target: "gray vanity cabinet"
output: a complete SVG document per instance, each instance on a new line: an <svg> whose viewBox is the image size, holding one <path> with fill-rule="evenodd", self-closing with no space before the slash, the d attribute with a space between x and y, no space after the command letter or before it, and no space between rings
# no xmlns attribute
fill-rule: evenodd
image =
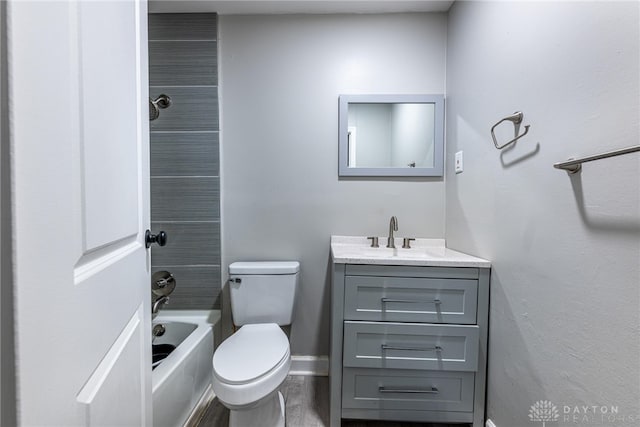
<svg viewBox="0 0 640 427"><path fill-rule="evenodd" d="M474 427L483 427L484 421L490 268L397 266L333 263L330 369L330 419L332 427L340 426L342 418L432 422L472 423Z"/></svg>

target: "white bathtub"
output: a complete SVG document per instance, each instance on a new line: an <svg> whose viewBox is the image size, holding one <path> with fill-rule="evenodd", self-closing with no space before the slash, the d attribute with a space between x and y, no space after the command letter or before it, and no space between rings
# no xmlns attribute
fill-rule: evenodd
<svg viewBox="0 0 640 427"><path fill-rule="evenodd" d="M154 339L154 344L171 344L177 347L152 371L153 427L182 427L201 404L205 404L207 395L211 393L212 359L214 346L213 331L220 317L219 310L164 310L153 319L153 324L163 324L166 329L165 335Z"/></svg>

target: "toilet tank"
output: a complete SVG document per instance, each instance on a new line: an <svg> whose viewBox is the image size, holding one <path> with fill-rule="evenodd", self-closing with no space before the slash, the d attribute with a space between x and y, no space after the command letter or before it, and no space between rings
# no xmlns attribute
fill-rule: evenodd
<svg viewBox="0 0 640 427"><path fill-rule="evenodd" d="M240 326L245 324L266 323L275 323L279 325L288 325L292 323L295 298L299 279L300 264L296 261L288 261L286 262L235 262L229 265L230 283L230 296L233 319L234 324Z"/></svg>

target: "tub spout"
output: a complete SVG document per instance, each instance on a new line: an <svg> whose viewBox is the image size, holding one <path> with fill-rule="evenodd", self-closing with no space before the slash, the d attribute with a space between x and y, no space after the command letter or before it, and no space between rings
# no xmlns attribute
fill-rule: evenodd
<svg viewBox="0 0 640 427"><path fill-rule="evenodd" d="M160 307L168 303L169 299L167 296L161 296L154 301L153 300L152 309L152 314L157 314Z"/></svg>

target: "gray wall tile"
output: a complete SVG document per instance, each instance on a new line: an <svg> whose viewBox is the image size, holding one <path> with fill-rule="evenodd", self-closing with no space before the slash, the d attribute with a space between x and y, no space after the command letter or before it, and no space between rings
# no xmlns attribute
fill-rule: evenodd
<svg viewBox="0 0 640 427"><path fill-rule="evenodd" d="M151 155L151 176L219 176L219 133L162 133L152 132L150 137Z"/></svg>
<svg viewBox="0 0 640 427"><path fill-rule="evenodd" d="M218 98L217 87L213 86L197 87L174 87L152 86L150 90L150 97L154 99L161 94L165 94L171 97L172 104L169 108L161 110L159 118L150 122L150 131L215 131L219 130L218 107Z"/></svg>
<svg viewBox="0 0 640 427"><path fill-rule="evenodd" d="M149 32L149 40L217 40L217 18L216 14L200 13L195 14L150 14L148 22Z"/></svg>
<svg viewBox="0 0 640 427"><path fill-rule="evenodd" d="M152 246L151 260L154 267L166 266L213 265L219 265L220 253L220 223L180 223L152 222L152 229L155 233L163 229L168 235L168 243L165 247Z"/></svg>
<svg viewBox="0 0 640 427"><path fill-rule="evenodd" d="M220 209L219 178L199 177L168 177L158 178L151 178L151 220L156 222L161 221L214 221L220 219Z"/></svg>
<svg viewBox="0 0 640 427"><path fill-rule="evenodd" d="M176 280L176 287L174 291L170 296L170 301L166 308L169 309L220 309L220 303L219 299L220 289L220 267L156 267L152 268L152 273L161 270L166 270L172 273Z"/></svg>
<svg viewBox="0 0 640 427"><path fill-rule="evenodd" d="M165 309L172 310L173 309L177 310L192 309L202 310L207 309L220 309L220 288L214 288L207 289L201 288L176 288L169 298L170 298L170 303L162 308Z"/></svg>
<svg viewBox="0 0 640 427"><path fill-rule="evenodd" d="M149 41L149 82L151 86L172 85L217 85L217 43L213 41Z"/></svg>
<svg viewBox="0 0 640 427"><path fill-rule="evenodd" d="M152 270L169 270L177 277L178 285L170 298L169 309L207 309L220 307L220 228L218 103L217 94L217 18L215 14L163 14L149 16L150 80L150 95L153 99L162 93L171 96L172 106L160 111L160 117L150 123L151 135L151 206L152 228L155 232L163 230L168 234L167 247L152 247Z"/></svg>

